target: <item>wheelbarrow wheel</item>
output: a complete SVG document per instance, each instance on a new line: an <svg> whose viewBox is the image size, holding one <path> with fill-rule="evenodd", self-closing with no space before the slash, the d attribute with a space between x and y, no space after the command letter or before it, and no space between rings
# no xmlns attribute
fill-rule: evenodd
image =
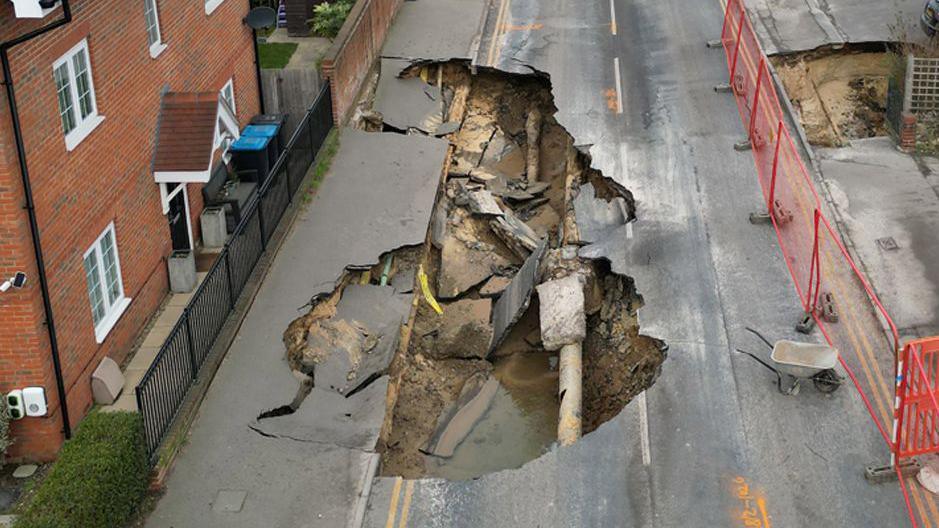
<svg viewBox="0 0 939 528"><path fill-rule="evenodd" d="M829 394L834 392L839 388L843 381L841 377L832 369L828 369L821 372L812 378L815 387L820 393Z"/></svg>

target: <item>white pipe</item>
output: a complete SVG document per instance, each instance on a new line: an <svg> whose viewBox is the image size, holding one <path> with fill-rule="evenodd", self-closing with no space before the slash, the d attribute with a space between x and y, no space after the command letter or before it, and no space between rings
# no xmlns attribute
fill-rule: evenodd
<svg viewBox="0 0 939 528"><path fill-rule="evenodd" d="M558 430L558 440L562 446L573 445L582 435L582 343L575 343L563 346L560 351L559 372L559 386L560 404Z"/></svg>

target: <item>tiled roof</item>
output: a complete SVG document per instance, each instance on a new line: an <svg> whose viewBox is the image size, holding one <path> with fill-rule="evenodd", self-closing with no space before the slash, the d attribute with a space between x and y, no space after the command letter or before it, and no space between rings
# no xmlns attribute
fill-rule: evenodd
<svg viewBox="0 0 939 528"><path fill-rule="evenodd" d="M217 92L167 92L163 97L158 127L153 172L202 171L209 169L214 145L219 96Z"/></svg>

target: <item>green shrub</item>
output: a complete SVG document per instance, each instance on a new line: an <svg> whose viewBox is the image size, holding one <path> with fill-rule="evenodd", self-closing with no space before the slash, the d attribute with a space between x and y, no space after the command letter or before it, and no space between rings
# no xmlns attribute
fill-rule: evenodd
<svg viewBox="0 0 939 528"><path fill-rule="evenodd" d="M125 525L138 508L148 486L149 466L144 445L142 423L137 413L119 412L112 413L92 412L81 423L74 437L63 445L58 460L42 482L16 522L13 528L119 528Z"/></svg>
<svg viewBox="0 0 939 528"><path fill-rule="evenodd" d="M335 2L325 2L315 6L313 18L311 22L311 26L314 32L321 36L329 38L335 38L339 32L354 4L353 0L338 0Z"/></svg>
<svg viewBox="0 0 939 528"><path fill-rule="evenodd" d="M0 466L2 466L5 458L6 451L12 443L12 441L9 436L9 430L10 418L6 398L4 394L0 394Z"/></svg>

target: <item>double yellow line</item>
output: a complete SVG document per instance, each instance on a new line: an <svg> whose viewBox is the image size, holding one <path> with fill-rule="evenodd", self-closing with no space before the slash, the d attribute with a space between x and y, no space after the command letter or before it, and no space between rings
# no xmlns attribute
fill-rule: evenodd
<svg viewBox="0 0 939 528"><path fill-rule="evenodd" d="M832 287L836 292L847 317L844 323L851 343L859 360L881 415L881 422L889 434L893 413L892 398L884 375L880 369L871 344L861 325L854 303L846 302L850 298L845 294L848 290L840 273L834 272L826 275L833 280ZM923 506L922 492L912 479L907 479L911 494L924 526L929 528L933 525ZM770 101L766 93L761 91L759 104L769 124L774 121L769 105ZM800 183L793 180L792 168L801 171L801 167L793 167L794 162L787 155L783 161L787 168L784 172L791 185L799 189ZM836 270L831 247L827 244L822 252L828 270ZM925 501L934 519L939 519L939 511L936 506L935 499L928 494ZM742 53L744 62L752 78L757 78L756 67L748 54ZM797 197L797 202L804 215L814 223L814 209L810 212L804 202ZM726 0L720 0L724 10L726 13ZM731 32L736 36L737 27L730 27ZM863 297L868 297L865 290Z"/></svg>
<svg viewBox="0 0 939 528"><path fill-rule="evenodd" d="M386 528L394 528L396 519L398 516L398 508L403 480L401 477L397 477L394 484L387 517ZM405 528L407 527L410 508L416 480L408 480L405 486L405 491L398 521L398 528Z"/></svg>
<svg viewBox="0 0 939 528"><path fill-rule="evenodd" d="M495 61L498 57L496 52L499 48L499 42L502 36L505 32L506 25L505 21L507 14L509 11L510 0L500 0L499 8L495 26L489 48L487 59L487 64L491 67L495 67Z"/></svg>

